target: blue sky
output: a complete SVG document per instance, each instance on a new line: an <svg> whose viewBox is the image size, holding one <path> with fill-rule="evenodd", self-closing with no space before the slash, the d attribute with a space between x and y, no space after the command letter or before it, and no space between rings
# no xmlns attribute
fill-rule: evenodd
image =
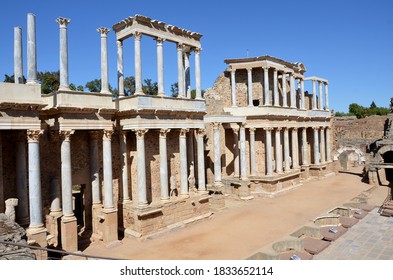
<svg viewBox="0 0 393 280"><path fill-rule="evenodd" d="M59 69L59 29L55 19L60 16L70 18L71 22L68 27L69 45L69 62L70 82L79 85L85 85L87 81L100 77L100 37L96 29L102 26L109 27L129 16L140 14L174 25L203 34L202 41L201 64L202 88L212 87L215 80L226 67L223 59L270 55L292 62L303 62L307 69L306 76L319 76L329 80L330 107L336 111L347 111L349 104L354 102L367 107L374 100L378 106L388 106L392 95L393 66L393 1L387 0L366 1L362 0L337 0L325 1L297 0L266 1L262 0L222 1L203 0L195 1L168 0L164 1L136 1L114 0L110 1L74 0L63 1L35 0L16 0L3 2L0 12L0 80L3 80L3 74L13 74L13 26L21 26L23 30L24 59L26 62L26 29L27 13L34 13L37 17L37 54L39 71L55 71ZM142 37L142 65L143 77L157 81L155 41L148 37ZM177 79L176 56L175 45L165 42L164 49L166 92ZM112 30L108 35L109 69L110 83L116 87L116 42L115 35ZM125 40L124 55L125 75L134 75L133 62L133 39ZM25 77L27 72L24 66Z"/></svg>

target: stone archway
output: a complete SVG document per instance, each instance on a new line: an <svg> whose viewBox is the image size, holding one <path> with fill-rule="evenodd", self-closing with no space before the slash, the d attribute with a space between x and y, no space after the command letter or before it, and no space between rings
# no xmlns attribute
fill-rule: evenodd
<svg viewBox="0 0 393 280"><path fill-rule="evenodd" d="M366 160L365 153L363 152L358 148L357 147L348 145L349 146L341 147L335 152L334 157L334 161L337 161L344 158L344 159L347 158L346 160L356 162L354 163L360 164L365 163ZM340 155L344 153L344 151L347 155L347 157L340 157Z"/></svg>

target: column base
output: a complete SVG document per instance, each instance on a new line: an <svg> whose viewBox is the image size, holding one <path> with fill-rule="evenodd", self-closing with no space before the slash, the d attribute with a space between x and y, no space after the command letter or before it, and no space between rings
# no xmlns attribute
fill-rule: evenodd
<svg viewBox="0 0 393 280"><path fill-rule="evenodd" d="M103 219L102 224L103 242L108 243L116 241L118 241L118 226L117 209L113 208L114 209L103 209L102 211Z"/></svg>
<svg viewBox="0 0 393 280"><path fill-rule="evenodd" d="M62 249L68 252L77 252L78 250L78 243L77 224L77 220L75 216L63 216L61 219L61 245Z"/></svg>
<svg viewBox="0 0 393 280"><path fill-rule="evenodd" d="M47 232L45 227L41 226L37 227L31 227L27 228L26 233L29 245L38 246L44 248L48 247L47 246ZM38 250L34 250L32 251L36 254L36 258L39 260L43 260L47 259L47 253L46 251Z"/></svg>

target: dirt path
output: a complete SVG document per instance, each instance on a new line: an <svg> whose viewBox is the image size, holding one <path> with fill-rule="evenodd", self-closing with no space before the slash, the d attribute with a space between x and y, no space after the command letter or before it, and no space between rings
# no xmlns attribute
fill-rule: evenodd
<svg viewBox="0 0 393 280"><path fill-rule="evenodd" d="M213 214L210 218L197 223L191 224L183 228L179 228L156 237L142 241L134 239L123 239L120 245L110 248L98 243L90 245L84 252L85 254L131 259L192 259L196 260L207 259L245 259L262 247L289 234L319 215L353 198L362 192L371 188L368 184L362 183L360 175L361 169L357 168L348 173L343 173L318 181L309 182L291 192L275 198L257 198L247 202L232 201L229 207L219 212ZM382 202L386 195L385 187L377 191L378 196L373 198L374 203Z"/></svg>

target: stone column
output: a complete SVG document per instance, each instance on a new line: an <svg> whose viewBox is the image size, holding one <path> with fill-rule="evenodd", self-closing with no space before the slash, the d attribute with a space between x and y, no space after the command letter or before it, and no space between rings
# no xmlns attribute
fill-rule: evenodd
<svg viewBox="0 0 393 280"><path fill-rule="evenodd" d="M123 204L131 202L129 194L128 185L128 163L127 142L127 132L125 131L120 131L120 147L121 157L122 177L122 182Z"/></svg>
<svg viewBox="0 0 393 280"><path fill-rule="evenodd" d="M22 44L22 31L21 27L15 27L14 30L14 82L17 84L23 84L23 65Z"/></svg>
<svg viewBox="0 0 393 280"><path fill-rule="evenodd" d="M272 155L272 142L271 131L274 129L269 127L267 128L265 128L266 136L265 148L266 158L266 173L267 175L271 175L273 174Z"/></svg>
<svg viewBox="0 0 393 280"><path fill-rule="evenodd" d="M107 40L107 35L110 30L109 28L102 27L97 29L97 30L100 34L101 40L101 93L110 93L109 89L108 76L108 61Z"/></svg>
<svg viewBox="0 0 393 280"><path fill-rule="evenodd" d="M239 147L238 143L239 141L239 137L238 132L239 134L239 128L233 128L233 140L234 144L233 144L234 162L234 177L239 177L240 172L239 171Z"/></svg>
<svg viewBox="0 0 393 280"><path fill-rule="evenodd" d="M299 167L299 163L298 146L298 135L297 128L293 128L292 131L292 168L294 169L298 169Z"/></svg>
<svg viewBox="0 0 393 280"><path fill-rule="evenodd" d="M204 145L204 139L205 129L198 129L197 134L198 140L197 138L197 142L198 148L197 146L198 160L198 192L203 193L207 193L206 189L205 178L205 166Z"/></svg>
<svg viewBox="0 0 393 280"><path fill-rule="evenodd" d="M169 201L169 195L168 174L168 169L167 148L167 135L170 131L170 129L162 129L160 130L159 139L159 143L160 165L160 172L161 194L161 201L166 202L164 201Z"/></svg>
<svg viewBox="0 0 393 280"><path fill-rule="evenodd" d="M164 68L163 49L163 42L166 40L162 38L156 38L157 46L157 65L158 89L158 95L161 96L165 96L164 83Z"/></svg>
<svg viewBox="0 0 393 280"><path fill-rule="evenodd" d="M184 98L185 96L184 81L184 76L183 69L184 71L183 64L183 45L179 43L177 43L177 53L178 71L178 97Z"/></svg>
<svg viewBox="0 0 393 280"><path fill-rule="evenodd" d="M196 95L196 99L202 99L201 84L200 64L200 56L201 48L196 48L195 50L194 48L195 70L195 77Z"/></svg>
<svg viewBox="0 0 393 280"><path fill-rule="evenodd" d="M250 174L251 176L255 176L256 174L256 163L255 144L255 128L249 128L250 138Z"/></svg>
<svg viewBox="0 0 393 280"><path fill-rule="evenodd" d="M319 87L319 100L318 109L323 110L323 104L322 100L323 101L322 97L323 93L322 88L322 82L320 81L318 81Z"/></svg>
<svg viewBox="0 0 393 280"><path fill-rule="evenodd" d="M288 128L284 128L284 171L286 172L290 171L290 163L289 146L289 135Z"/></svg>
<svg viewBox="0 0 393 280"><path fill-rule="evenodd" d="M305 80L301 79L301 109L305 110L306 108L305 96L304 85L304 81Z"/></svg>
<svg viewBox="0 0 393 280"><path fill-rule="evenodd" d="M66 217L74 217L73 209L72 188L72 177L71 154L71 135L76 131L73 130L69 131L61 131L60 133L62 138L61 149L61 175L62 195L63 215Z"/></svg>
<svg viewBox="0 0 393 280"><path fill-rule="evenodd" d="M329 106L328 93L328 84L329 83L325 82L325 110L329 110Z"/></svg>
<svg viewBox="0 0 393 280"><path fill-rule="evenodd" d="M330 127L326 127L326 158L327 162L331 162L331 146L330 131Z"/></svg>
<svg viewBox="0 0 393 280"><path fill-rule="evenodd" d="M16 144L17 144L16 149L16 186L18 202L18 207L16 207L16 220L20 225L25 226L29 224L28 194L27 181L26 158L26 138L25 134L24 137L18 140Z"/></svg>
<svg viewBox="0 0 393 280"><path fill-rule="evenodd" d="M303 127L305 128L302 128L302 144L301 148L302 152L302 165L305 166L309 165L308 158L308 153L307 136L307 127Z"/></svg>
<svg viewBox="0 0 393 280"><path fill-rule="evenodd" d="M137 182L138 188L138 206L147 206L148 202L147 201L147 195L146 178L145 155L145 146L144 137L145 135L148 131L148 129L138 129L140 130L136 130L137 146L137 174L138 178Z"/></svg>
<svg viewBox="0 0 393 280"><path fill-rule="evenodd" d="M290 73L289 75L290 79L290 107L292 108L296 108L296 97L295 84L295 80L293 74L294 73Z"/></svg>
<svg viewBox="0 0 393 280"><path fill-rule="evenodd" d="M222 179L221 168L221 154L220 145L221 147L220 138L220 133L219 129L221 124L219 123L212 123L213 127L213 134L214 154L214 172L215 184L220 184Z"/></svg>
<svg viewBox="0 0 393 280"><path fill-rule="evenodd" d="M283 171L282 162L283 164L282 156L281 137L281 129L280 127L275 129L275 143L276 165L276 173L282 173Z"/></svg>
<svg viewBox="0 0 393 280"><path fill-rule="evenodd" d="M245 125L247 124L243 123L240 126L240 173L242 181L247 179L247 175L246 148L246 144Z"/></svg>
<svg viewBox="0 0 393 280"><path fill-rule="evenodd" d="M125 96L124 86L124 82L123 57L123 41L119 40L117 40L117 65L118 85L118 91L119 96Z"/></svg>
<svg viewBox="0 0 393 280"><path fill-rule="evenodd" d="M278 89L278 82L277 69L274 69L274 74L273 78L274 84L274 106L280 106L279 94Z"/></svg>
<svg viewBox="0 0 393 280"><path fill-rule="evenodd" d="M187 146L186 135L188 131L188 129L182 129L181 128L179 137L180 157L180 196L185 198L189 197L188 183L187 152Z"/></svg>
<svg viewBox="0 0 393 280"><path fill-rule="evenodd" d="M101 204L100 182L99 171L99 159L98 140L100 136L100 132L98 131L91 131L90 134L90 172L92 191L92 201L93 205L97 204Z"/></svg>
<svg viewBox="0 0 393 280"><path fill-rule="evenodd" d="M236 70L233 69L229 72L231 72L231 91L232 103L232 107L236 107L237 106L236 102L237 104L236 95L236 85L235 74Z"/></svg>
<svg viewBox="0 0 393 280"><path fill-rule="evenodd" d="M4 188L3 171L3 165L2 140L2 136L0 131L0 213L4 213L5 211L5 207L4 202L5 204L4 193Z"/></svg>
<svg viewBox="0 0 393 280"><path fill-rule="evenodd" d="M283 107L288 107L287 101L287 97L286 80L286 74L284 71L282 74L282 91L283 103Z"/></svg>
<svg viewBox="0 0 393 280"><path fill-rule="evenodd" d="M269 78L268 74L269 70L269 67L263 67L264 73L264 100L265 100L263 104L269 106L271 105L270 95L269 88Z"/></svg>
<svg viewBox="0 0 393 280"><path fill-rule="evenodd" d="M253 100L252 83L252 68L247 68L248 80L248 106L251 107L253 106Z"/></svg>
<svg viewBox="0 0 393 280"><path fill-rule="evenodd" d="M68 47L67 26L71 20L66 18L63 18L59 17L58 19L57 17L57 22L60 26L60 83L59 90L69 90L69 84L68 63Z"/></svg>
<svg viewBox="0 0 393 280"><path fill-rule="evenodd" d="M316 81L314 80L312 80L312 110L316 110L317 108L316 92Z"/></svg>
<svg viewBox="0 0 393 280"><path fill-rule="evenodd" d="M144 94L142 86L142 72L141 51L141 43L142 33L136 31L133 35L134 37L134 60L135 66L134 64L135 70L135 95L137 95Z"/></svg>
<svg viewBox="0 0 393 280"><path fill-rule="evenodd" d="M318 136L319 132L319 128L317 127L313 127L314 135L314 162L312 162L316 165L320 164L320 159L319 142Z"/></svg>
<svg viewBox="0 0 393 280"><path fill-rule="evenodd" d="M34 14L30 13L27 16L27 73L27 84L36 84L38 83L37 78L37 62L36 39L36 18Z"/></svg>
<svg viewBox="0 0 393 280"><path fill-rule="evenodd" d="M189 59L190 53L188 52L183 52L184 62L184 82L185 94L187 98L191 98L190 79L190 63Z"/></svg>
<svg viewBox="0 0 393 280"><path fill-rule="evenodd" d="M103 167L104 195L104 199L103 203L104 209L114 209L113 198L112 175L112 143L111 143L113 132L112 130L104 130L103 137Z"/></svg>
<svg viewBox="0 0 393 280"><path fill-rule="evenodd" d="M321 159L320 157L321 163L325 163L326 161L325 138L325 134L324 127L321 127L320 130L320 141Z"/></svg>

